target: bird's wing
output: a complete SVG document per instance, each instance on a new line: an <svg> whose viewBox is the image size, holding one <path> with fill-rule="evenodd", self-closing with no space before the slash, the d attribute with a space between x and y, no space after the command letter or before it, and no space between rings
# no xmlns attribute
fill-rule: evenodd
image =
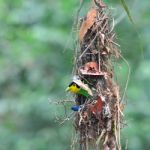
<svg viewBox="0 0 150 150"><path fill-rule="evenodd" d="M78 85L83 89L87 91L89 95L93 96L93 94L91 90L88 86L88 85L83 83L81 80L75 79L72 81L74 82Z"/></svg>

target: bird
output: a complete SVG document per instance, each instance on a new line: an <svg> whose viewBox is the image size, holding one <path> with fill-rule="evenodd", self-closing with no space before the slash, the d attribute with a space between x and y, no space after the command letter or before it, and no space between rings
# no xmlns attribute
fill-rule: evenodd
<svg viewBox="0 0 150 150"><path fill-rule="evenodd" d="M81 80L77 79L74 79L69 85L66 89L66 91L80 95L82 95L86 97L94 96L93 95L91 89L87 86L89 85L84 84Z"/></svg>
<svg viewBox="0 0 150 150"><path fill-rule="evenodd" d="M83 105L86 101L87 99L88 98L83 95L76 95L75 101L77 105Z"/></svg>
<svg viewBox="0 0 150 150"><path fill-rule="evenodd" d="M80 108L82 108L78 105L75 105L70 108L74 111L79 111Z"/></svg>

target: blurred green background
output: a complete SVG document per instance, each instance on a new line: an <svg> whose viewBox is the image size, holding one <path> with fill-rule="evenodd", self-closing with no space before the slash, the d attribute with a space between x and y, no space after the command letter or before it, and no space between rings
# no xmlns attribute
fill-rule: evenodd
<svg viewBox="0 0 150 150"><path fill-rule="evenodd" d="M60 105L49 104L49 99L53 101L65 99L69 99L70 95L66 94L64 90L70 81L73 64L74 44L74 40L75 28L72 29L73 22L79 5L79 0L18 0L0 0L0 87L0 150L70 150L70 146L72 137L73 129L71 121L67 121L64 125L60 125L56 120L56 116L61 118L65 117L64 107ZM127 126L122 131L122 138L123 144L128 143L128 150L150 150L150 99L149 101L150 93L150 46L149 42L150 36L150 0L142 0L127 1L130 10L135 22L135 27L131 24L118 0L106 0L117 23L115 29L117 33L118 42L121 46L122 55L130 62L131 73L127 96L128 102L125 112ZM117 80L123 91L127 78L127 65L121 60L114 65L117 72ZM69 107L67 107L67 115L71 112ZM88 10L87 6L84 10Z"/></svg>

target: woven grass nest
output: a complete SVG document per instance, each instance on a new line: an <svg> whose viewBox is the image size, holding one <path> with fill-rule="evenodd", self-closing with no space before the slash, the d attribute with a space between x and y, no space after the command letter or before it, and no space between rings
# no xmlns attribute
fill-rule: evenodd
<svg viewBox="0 0 150 150"><path fill-rule="evenodd" d="M116 43L115 34L113 31L113 26L110 25L111 20L108 12L104 5L98 5L95 0L95 6L90 9L87 13L85 17L80 24L78 37L79 41L79 46L77 49L75 59L74 75L79 77L77 78L89 87L92 92L92 96L86 97L76 94L75 97L76 105L80 105L80 109L75 113L74 124L78 137L78 142L80 145L80 150L87 150L91 148L98 150L114 150L121 149L120 138L120 130L122 126L123 114L123 106L119 92L119 86L115 83L114 78L113 65L113 60L119 58L120 54L118 50L118 44Z"/></svg>

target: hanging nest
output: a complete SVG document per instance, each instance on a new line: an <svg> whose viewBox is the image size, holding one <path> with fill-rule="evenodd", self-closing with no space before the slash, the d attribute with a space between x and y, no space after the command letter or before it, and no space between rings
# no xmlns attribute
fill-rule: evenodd
<svg viewBox="0 0 150 150"><path fill-rule="evenodd" d="M81 24L79 32L79 43L80 47L77 51L77 55L75 57L75 69L74 75L78 76L78 78L90 88L93 94L92 96L90 95L87 97L77 94L76 95L76 105L80 106L78 110L75 115L75 119L74 124L76 130L79 136L80 150L87 150L90 145L94 147L94 149L111 150L121 149L120 138L120 131L122 124L123 109L119 92L119 87L115 82L113 78L114 74L113 72L112 59L119 58L120 53L117 48L117 44L115 41L115 34L110 26L110 22L109 15L106 8L100 3L94 0L96 6L89 10L86 16Z"/></svg>

